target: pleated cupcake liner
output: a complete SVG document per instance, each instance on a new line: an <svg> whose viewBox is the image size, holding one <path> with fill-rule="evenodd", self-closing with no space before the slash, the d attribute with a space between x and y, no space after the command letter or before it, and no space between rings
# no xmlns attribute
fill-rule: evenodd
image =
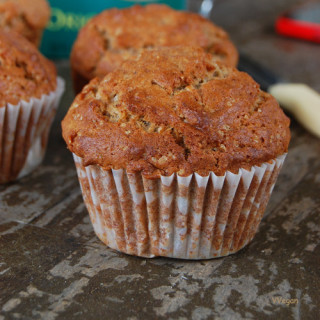
<svg viewBox="0 0 320 320"><path fill-rule="evenodd" d="M40 99L33 98L28 101L22 101L16 105L8 104L4 107L0 107L0 183L4 183L18 179L28 174L38 166L42 162L45 152L50 129L56 113L56 111L65 88L65 83L63 79L58 77L56 90L46 95L42 95Z"/></svg>
<svg viewBox="0 0 320 320"><path fill-rule="evenodd" d="M162 176L157 179L148 179L139 173L129 173L125 170L105 170L96 165L84 166L82 159L74 154L74 159L83 196L86 205L96 234L108 247L132 255L151 257L160 256L184 259L207 259L221 257L237 252L249 243L256 233L280 170L285 159L286 154L260 166L253 166L250 171L241 168L236 175L228 170L224 176L217 176L212 172L207 176L203 177L196 173L186 177L181 177L175 174L168 177Z"/></svg>

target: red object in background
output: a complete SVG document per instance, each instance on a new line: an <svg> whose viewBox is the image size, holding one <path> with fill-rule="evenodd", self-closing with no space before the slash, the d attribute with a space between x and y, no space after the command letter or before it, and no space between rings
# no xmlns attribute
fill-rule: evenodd
<svg viewBox="0 0 320 320"><path fill-rule="evenodd" d="M311 2L298 7L284 14L277 19L276 24L276 30L279 34L283 35L302 39L315 42L320 44L320 3Z"/></svg>
<svg viewBox="0 0 320 320"><path fill-rule="evenodd" d="M287 36L298 38L319 43L320 43L320 24L313 23L309 22L299 21L293 20L287 17L281 17L277 19L276 26L276 31L280 34Z"/></svg>

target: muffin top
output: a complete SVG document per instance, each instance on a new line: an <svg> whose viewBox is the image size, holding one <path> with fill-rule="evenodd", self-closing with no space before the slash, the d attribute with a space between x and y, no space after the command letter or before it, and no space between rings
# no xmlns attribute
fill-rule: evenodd
<svg viewBox="0 0 320 320"><path fill-rule="evenodd" d="M33 34L29 32L29 29L44 29L48 22L50 17L50 8L46 0L0 0L0 25L2 29L8 29L13 30L25 36L30 41L35 40L31 38Z"/></svg>
<svg viewBox="0 0 320 320"><path fill-rule="evenodd" d="M54 64L41 55L35 46L23 37L16 33L11 31L0 31L0 107L4 107L8 103L15 105L19 103L19 101L23 100L27 101L31 98L40 98L43 94L47 94L56 89L56 70Z"/></svg>
<svg viewBox="0 0 320 320"><path fill-rule="evenodd" d="M149 178L156 178L160 175L170 175L175 172L184 177L194 172L206 176L210 170L222 176L227 169L235 173L241 168L249 168L275 158L287 151L290 138L289 120L271 95L260 90L258 84L248 75L215 60L212 56L198 47L168 47L142 51L134 60L124 62L122 66L102 79L94 78L76 98L62 123L63 136L70 150L77 155L84 159L86 165L98 165L106 169L116 169L125 168L130 172L140 171Z"/></svg>
<svg viewBox="0 0 320 320"><path fill-rule="evenodd" d="M203 47L206 51L212 54L217 58L232 66L236 66L238 59L238 54L236 49L229 39L227 33L199 15L192 13L173 10L169 7L164 5L151 4L144 7L137 5L124 9L116 9L106 10L89 21L85 27L81 30L73 47L71 55L71 62L73 69L87 79L91 79L96 76L101 77L118 67L121 63L136 54L138 49L145 48L150 48L162 46L172 46L187 45Z"/></svg>

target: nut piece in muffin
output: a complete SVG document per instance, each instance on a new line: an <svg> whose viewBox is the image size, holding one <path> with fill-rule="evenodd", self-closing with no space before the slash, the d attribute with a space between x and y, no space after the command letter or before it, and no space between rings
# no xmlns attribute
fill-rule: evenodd
<svg viewBox="0 0 320 320"><path fill-rule="evenodd" d="M42 34L50 18L50 8L46 0L0 0L0 25L2 30L12 30L22 35L35 45L39 46L41 40Z"/></svg>
<svg viewBox="0 0 320 320"><path fill-rule="evenodd" d="M63 135L68 147L73 153L84 198L95 231L99 238L111 248L130 254L147 257L160 256L188 259L207 259L235 253L251 241L259 225L287 151L290 137L289 121L273 97L259 89L259 85L248 75L217 61L212 55L197 47L165 47L141 51L133 60L124 62L119 68L100 79L94 78L76 98L62 123Z"/></svg>
<svg viewBox="0 0 320 320"><path fill-rule="evenodd" d="M113 9L105 11L91 19L80 32L74 44L71 55L71 62L75 91L79 92L86 83L96 76L102 77L119 66L123 61L131 58L140 48L150 48L162 46L178 46L183 45L200 46L220 60L231 66L236 66L238 59L238 53L225 31L199 15L194 13L177 11L163 5L152 4L144 7L138 5L124 9Z"/></svg>
<svg viewBox="0 0 320 320"><path fill-rule="evenodd" d="M54 64L41 55L37 48L22 36L12 31L0 31L0 183L3 183L14 180L19 176L29 173L35 166L41 162L46 147L49 130L54 116L57 105L63 90L61 80L57 81L56 69Z"/></svg>

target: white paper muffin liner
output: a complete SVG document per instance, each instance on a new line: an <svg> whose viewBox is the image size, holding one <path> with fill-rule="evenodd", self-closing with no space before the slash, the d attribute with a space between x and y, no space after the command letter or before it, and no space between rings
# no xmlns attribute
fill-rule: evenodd
<svg viewBox="0 0 320 320"><path fill-rule="evenodd" d="M22 101L17 105L8 104L4 107L0 107L0 183L5 183L22 177L26 175L36 168L42 161L45 153L49 132L58 106L65 87L65 83L63 79L58 76L56 90L46 95L42 95L40 99L33 98L28 101Z"/></svg>
<svg viewBox="0 0 320 320"><path fill-rule="evenodd" d="M252 240L258 228L280 170L287 154L285 154L268 163L252 167L250 171L241 168L237 174L227 171L224 176L217 176L212 172L207 176L203 177L196 173L186 177L181 177L175 174L168 177L162 176L156 180L148 179L139 173L132 174L122 170L105 170L95 165L85 167L81 158L73 154L83 195L95 232L100 239L109 247L128 254L146 257L162 256L185 259L206 259L224 256L237 252Z"/></svg>

